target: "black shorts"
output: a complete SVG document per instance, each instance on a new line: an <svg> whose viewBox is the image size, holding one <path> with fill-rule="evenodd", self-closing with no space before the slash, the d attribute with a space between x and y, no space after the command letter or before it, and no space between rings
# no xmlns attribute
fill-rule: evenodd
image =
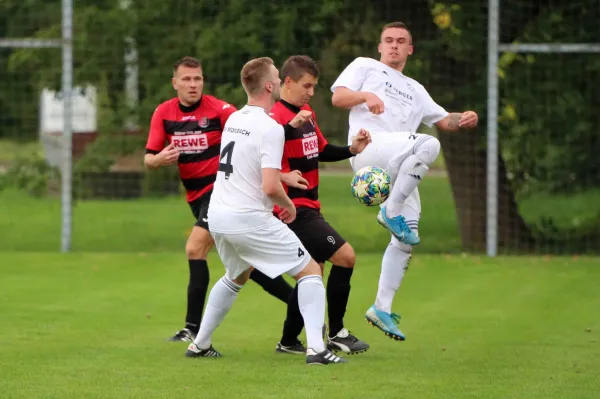
<svg viewBox="0 0 600 399"><path fill-rule="evenodd" d="M196 221L194 225L203 228L208 231L209 230L207 216L211 193L208 193L189 203L189 205L196 219Z"/></svg>
<svg viewBox="0 0 600 399"><path fill-rule="evenodd" d="M339 248L343 246L346 242L341 236L324 218L320 211L316 209L304 207L298 207L296 219L290 224L288 224L289 228L295 233L314 260L320 263L324 262L332 257Z"/></svg>

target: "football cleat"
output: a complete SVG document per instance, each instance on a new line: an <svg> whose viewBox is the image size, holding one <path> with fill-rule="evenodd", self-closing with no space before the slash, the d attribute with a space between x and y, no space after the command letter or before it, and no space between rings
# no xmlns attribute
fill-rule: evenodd
<svg viewBox="0 0 600 399"><path fill-rule="evenodd" d="M305 346L299 341L297 341L297 342L291 345L287 346L281 344L281 342L278 342L276 346L276 352L281 353L296 354L300 354L304 355L305 354L307 350Z"/></svg>
<svg viewBox="0 0 600 399"><path fill-rule="evenodd" d="M401 215L396 216L392 218L388 218L386 214L386 208L383 206L377 216L377 220L381 225L385 227L400 241L405 243L409 245L417 245L420 243L420 239L417 234L414 233L406 223L405 218Z"/></svg>
<svg viewBox="0 0 600 399"><path fill-rule="evenodd" d="M186 328L183 329L178 331L173 337L169 338L169 341L174 341L172 342L178 341L189 342L193 342L196 336L197 335L190 330Z"/></svg>
<svg viewBox="0 0 600 399"><path fill-rule="evenodd" d="M370 346L365 342L359 339L352 334L345 328L341 329L336 336L327 338L328 341L327 346L328 349L334 351L340 351L349 354L355 354L364 352L368 350Z"/></svg>
<svg viewBox="0 0 600 399"><path fill-rule="evenodd" d="M222 356L219 352L214 349L212 345L206 349L201 349L195 344L193 343L188 346L187 352L186 350L185 356L190 358L207 357L220 357Z"/></svg>
<svg viewBox="0 0 600 399"><path fill-rule="evenodd" d="M336 355L330 351L326 349L324 351L317 353L312 349L308 347L306 354L306 365L322 365L342 363L346 363L348 361Z"/></svg>
<svg viewBox="0 0 600 399"><path fill-rule="evenodd" d="M388 313L378 310L374 305L365 313L365 318L368 323L378 328L382 331L389 337L395 340L402 341L406 339L405 335L401 332L397 326L399 323L400 315L393 313Z"/></svg>

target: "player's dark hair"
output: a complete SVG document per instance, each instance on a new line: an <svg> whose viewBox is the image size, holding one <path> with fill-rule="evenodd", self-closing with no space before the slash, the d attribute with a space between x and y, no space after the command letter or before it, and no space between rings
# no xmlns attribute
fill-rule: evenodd
<svg viewBox="0 0 600 399"><path fill-rule="evenodd" d="M275 64L270 57L261 57L249 61L244 65L241 71L241 81L244 88L248 94L256 94L262 90L265 77L270 73L270 66Z"/></svg>
<svg viewBox="0 0 600 399"><path fill-rule="evenodd" d="M320 77L319 76L319 70L317 65L315 61L311 58L307 56L303 55L295 55L288 58L284 63L281 69L281 79L284 80L287 76L295 82L299 81L306 72L316 78Z"/></svg>
<svg viewBox="0 0 600 399"><path fill-rule="evenodd" d="M398 28L406 30L409 34L411 42L412 42L412 34L405 23L398 21L394 22L393 22L385 24L382 28L380 36L386 30L390 28Z"/></svg>
<svg viewBox="0 0 600 399"><path fill-rule="evenodd" d="M173 67L173 73L177 72L178 68L181 66L183 66L191 68L202 68L202 64L201 64L200 60L190 56L186 56L176 61Z"/></svg>

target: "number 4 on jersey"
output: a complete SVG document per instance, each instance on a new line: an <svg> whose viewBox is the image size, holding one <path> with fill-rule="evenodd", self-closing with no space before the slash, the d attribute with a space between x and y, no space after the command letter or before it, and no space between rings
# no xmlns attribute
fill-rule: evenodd
<svg viewBox="0 0 600 399"><path fill-rule="evenodd" d="M298 248L298 257L300 258L304 256L305 254L305 252L301 249L303 248Z"/></svg>
<svg viewBox="0 0 600 399"><path fill-rule="evenodd" d="M220 161L226 158L225 163L220 162L219 164L218 171L225 172L225 179L229 179L230 176L233 172L233 167L231 163L232 153L235 145L235 141L231 141L224 147L220 155Z"/></svg>

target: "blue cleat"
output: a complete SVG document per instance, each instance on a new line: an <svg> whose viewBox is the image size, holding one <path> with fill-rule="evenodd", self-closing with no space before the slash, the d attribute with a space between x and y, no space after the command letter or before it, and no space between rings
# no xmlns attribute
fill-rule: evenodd
<svg viewBox="0 0 600 399"><path fill-rule="evenodd" d="M397 326L399 323L400 315L393 313L387 313L376 309L374 304L373 306L369 308L365 315L365 319L366 319L368 323L378 328L382 331L389 337L395 340L403 341L406 339L405 335L401 332Z"/></svg>
<svg viewBox="0 0 600 399"><path fill-rule="evenodd" d="M386 208L383 206L377 216L378 223L385 227L399 240L409 245L416 245L420 243L420 239L408 226L403 216L399 215L392 218L388 218L386 214Z"/></svg>

